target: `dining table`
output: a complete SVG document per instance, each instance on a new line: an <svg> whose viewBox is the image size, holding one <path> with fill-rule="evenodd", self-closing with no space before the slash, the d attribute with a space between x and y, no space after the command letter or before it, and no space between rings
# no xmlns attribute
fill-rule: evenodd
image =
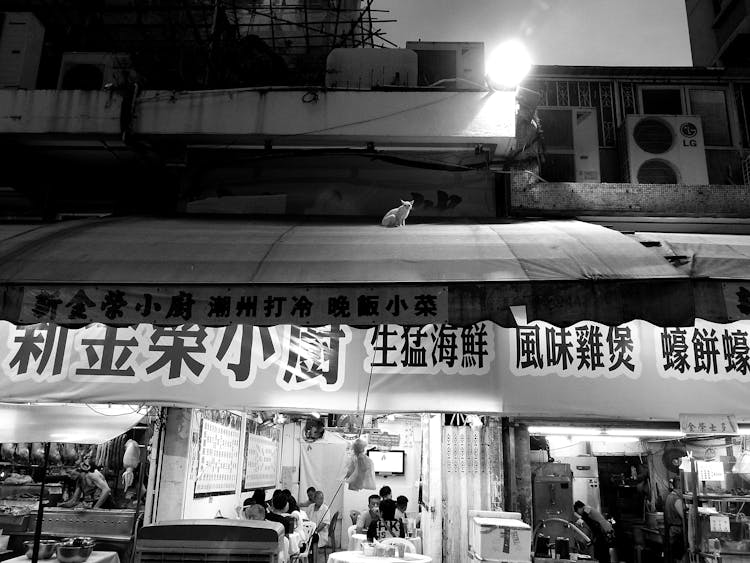
<svg viewBox="0 0 750 563"><path fill-rule="evenodd" d="M361 545L367 542L367 534L355 533L350 538L348 546L349 551L357 551L361 550ZM405 537L405 539L414 545L417 554L422 554L422 539L418 536Z"/></svg>
<svg viewBox="0 0 750 563"><path fill-rule="evenodd" d="M115 551L98 551L94 550L85 563L120 563L120 559L118 553ZM4 561L3 563L29 563L30 559L24 554ZM58 560L54 557L46 560L40 559L38 561L47 561L55 563Z"/></svg>
<svg viewBox="0 0 750 563"><path fill-rule="evenodd" d="M326 563L403 563L407 562L412 563L432 563L432 558L426 555L411 553L405 553L404 558L384 556L374 556L366 555L361 551L343 551L331 553Z"/></svg>

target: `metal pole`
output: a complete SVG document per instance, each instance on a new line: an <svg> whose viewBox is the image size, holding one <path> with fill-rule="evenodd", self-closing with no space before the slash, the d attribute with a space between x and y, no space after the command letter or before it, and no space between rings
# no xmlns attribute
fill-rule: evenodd
<svg viewBox="0 0 750 563"><path fill-rule="evenodd" d="M31 563L38 563L39 550L42 528L44 507L43 503L44 499L46 474L50 448L50 442L45 442L44 457L42 468L42 480L40 489L39 502L34 537L34 542Z"/></svg>
<svg viewBox="0 0 750 563"><path fill-rule="evenodd" d="M139 445L139 456L140 460L139 462L140 466L136 497L135 515L131 535L133 542L130 557L130 561L133 561L136 552L137 532L137 528L142 495L141 492L143 487L144 473L146 457L146 452L147 446Z"/></svg>

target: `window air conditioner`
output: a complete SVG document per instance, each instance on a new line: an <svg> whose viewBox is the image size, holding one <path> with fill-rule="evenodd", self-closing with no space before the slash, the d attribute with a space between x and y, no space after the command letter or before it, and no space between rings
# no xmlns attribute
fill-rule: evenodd
<svg viewBox="0 0 750 563"><path fill-rule="evenodd" d="M701 118L697 116L671 115L628 115L624 125L625 169L629 182L639 184L683 184L704 185L708 184L708 177Z"/></svg>

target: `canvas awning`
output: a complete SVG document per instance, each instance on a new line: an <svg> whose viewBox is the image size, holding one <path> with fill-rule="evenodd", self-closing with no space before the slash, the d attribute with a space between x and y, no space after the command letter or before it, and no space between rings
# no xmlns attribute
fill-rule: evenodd
<svg viewBox="0 0 750 563"><path fill-rule="evenodd" d="M49 442L95 444L103 443L122 434L140 422L147 413L147 409L129 405L81 404L14 404L2 403L0 407L0 443L17 442Z"/></svg>
<svg viewBox="0 0 750 563"><path fill-rule="evenodd" d="M496 224L408 224L406 228L388 229L377 225L224 219L165 219L127 217L79 220L46 225L0 225L0 283L5 291L0 318L18 324L48 321L77 325L98 321L110 324L141 322L181 324L187 321L206 324L327 324L331 322L368 325L400 321L381 314L387 302L400 295L426 293L437 295L437 316L415 315L403 319L404 324L450 323L463 326L489 319L505 327L516 324L509 307L525 305L529 320L539 319L563 326L586 318L613 325L640 317L660 325L691 324L697 314L690 274L674 267L658 249L646 247L633 238L607 228L575 220L513 221ZM218 289L234 306L249 289L279 294L289 309L303 291L327 304L341 293L353 301L368 291L383 300L380 316L350 316L330 307L316 315L259 315L255 317L210 314L211 300ZM193 300L192 316L168 315L169 301L181 291ZM124 317L103 306L113 291L122 291ZM57 296L57 316L48 316L36 300L48 294ZM158 318L144 294L163 300ZM76 303L85 315L65 316ZM151 316L143 314L148 305Z"/></svg>

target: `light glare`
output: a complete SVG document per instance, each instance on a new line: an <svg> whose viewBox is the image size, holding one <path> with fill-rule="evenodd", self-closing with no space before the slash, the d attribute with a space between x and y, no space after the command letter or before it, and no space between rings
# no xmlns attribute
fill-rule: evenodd
<svg viewBox="0 0 750 563"><path fill-rule="evenodd" d="M513 88L519 85L530 70L531 66L531 59L529 53L521 42L517 40L510 40L503 43L493 50L487 62L487 78L491 86L507 88Z"/></svg>

